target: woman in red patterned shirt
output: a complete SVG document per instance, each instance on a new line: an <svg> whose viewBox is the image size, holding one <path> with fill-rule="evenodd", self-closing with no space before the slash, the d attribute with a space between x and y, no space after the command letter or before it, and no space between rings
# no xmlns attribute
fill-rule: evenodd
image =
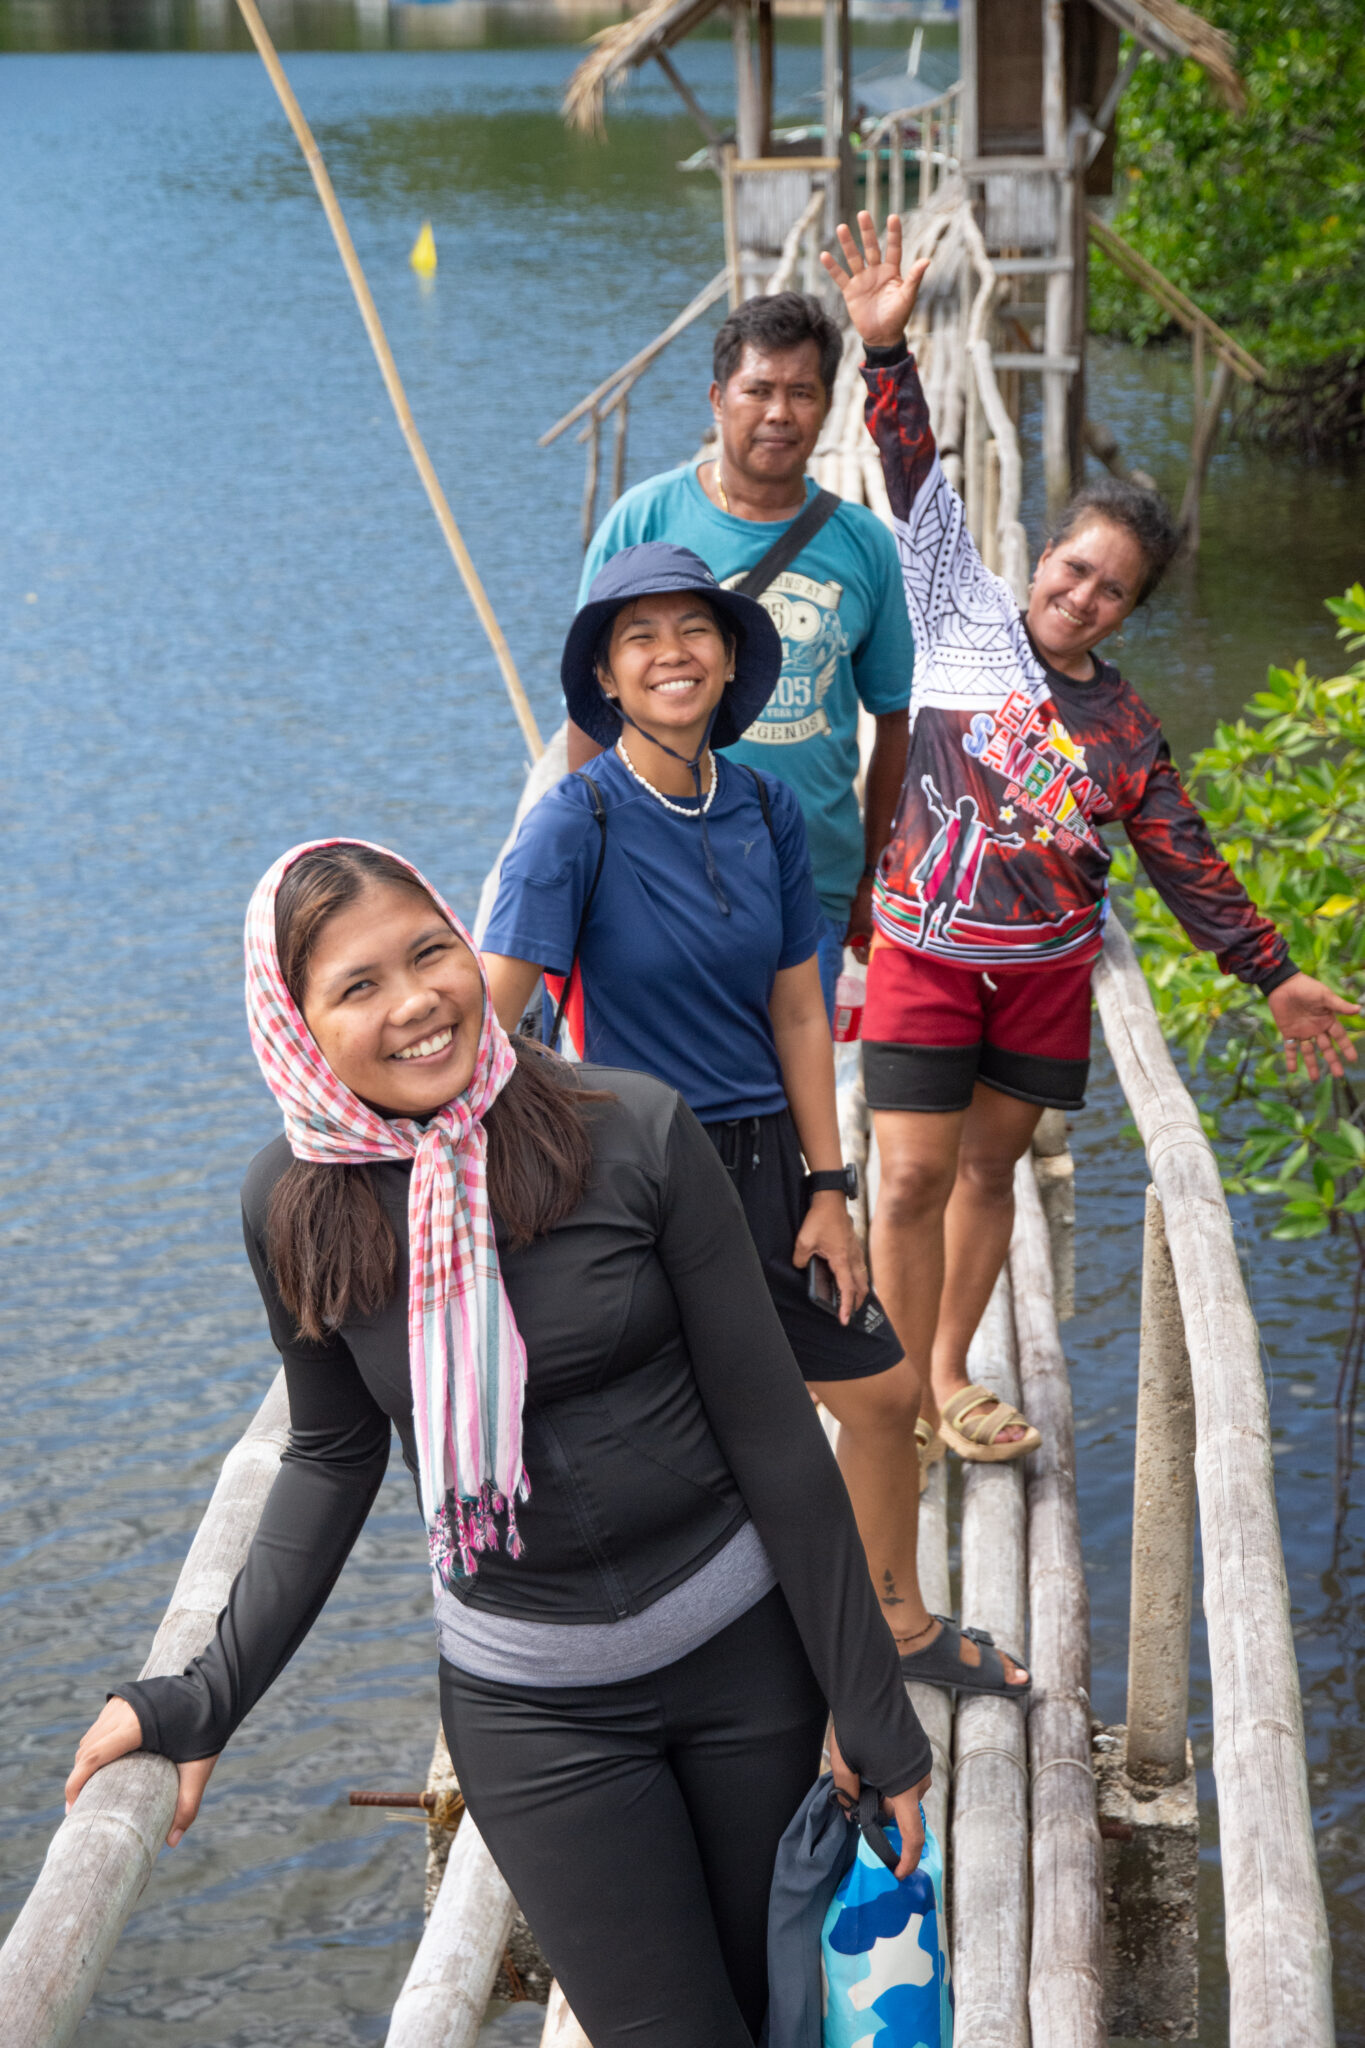
<svg viewBox="0 0 1365 2048"><path fill-rule="evenodd" d="M1013 1172L1045 1107L1080 1108L1088 1069L1091 970L1102 943L1110 855L1099 828L1121 822L1154 884L1198 947L1266 995L1294 1071L1301 1052L1309 1077L1356 1057L1339 1018L1358 1009L1294 967L1283 939L1241 888L1184 791L1159 724L1131 686L1094 651L1157 586L1179 538L1158 494L1110 478L1084 488L1067 508L1038 562L1024 613L1006 583L984 566L938 458L923 389L904 337L928 261L901 275L901 222L890 220L884 261L870 214L858 215L865 257L846 225L837 230L846 265L822 258L866 347L867 421L881 452L916 645L908 768L891 840L880 864L873 906L877 926L863 1026L866 1097L874 1112L883 1179L871 1244L878 1289L925 1390L925 1412L964 1459L993 1462L1021 1457L1040 1440L1018 1411L969 1381L966 1353L1008 1249L1013 1217Z"/></svg>

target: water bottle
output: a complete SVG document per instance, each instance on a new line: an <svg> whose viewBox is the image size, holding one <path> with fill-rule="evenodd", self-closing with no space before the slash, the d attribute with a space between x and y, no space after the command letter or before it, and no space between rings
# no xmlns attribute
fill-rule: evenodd
<svg viewBox="0 0 1365 2048"><path fill-rule="evenodd" d="M840 975L836 985L832 1039L838 1044L846 1044L860 1039L866 994L866 971L860 966L847 967Z"/></svg>

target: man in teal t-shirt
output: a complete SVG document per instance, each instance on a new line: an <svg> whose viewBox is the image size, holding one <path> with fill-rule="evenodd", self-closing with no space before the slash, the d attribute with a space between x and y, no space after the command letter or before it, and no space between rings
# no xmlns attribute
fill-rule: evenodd
<svg viewBox="0 0 1365 2048"><path fill-rule="evenodd" d="M784 662L778 686L763 713L727 755L777 775L794 789L805 819L819 900L827 922L820 949L822 979L830 1006L845 942L866 944L872 931L870 882L888 837L905 770L913 645L894 540L868 508L844 502L760 597L783 638ZM699 554L722 584L734 586L759 562L818 488L805 472L824 422L843 345L839 329L815 299L794 293L751 299L731 314L716 336L711 400L721 443L718 458L666 472L630 489L612 508L593 539L583 567L579 603L604 563L623 548L644 541L670 540ZM860 701L876 720L876 739L866 776L864 814L860 819L855 784L859 766L857 727ZM569 759L575 767L597 750L572 727Z"/></svg>

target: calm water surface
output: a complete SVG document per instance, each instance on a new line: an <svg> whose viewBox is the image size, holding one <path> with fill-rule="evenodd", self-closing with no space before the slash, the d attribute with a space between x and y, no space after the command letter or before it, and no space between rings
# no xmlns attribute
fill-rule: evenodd
<svg viewBox="0 0 1365 2048"><path fill-rule="evenodd" d="M312 190L254 58L169 53L9 56L0 67L0 384L4 922L0 1366L7 1425L1 1450L0 1911L7 1926L42 1860L73 1744L112 1680L139 1665L219 1466L274 1370L237 1228L237 1183L277 1120L247 1051L239 987L239 920L252 883L285 844L322 832L358 834L397 845L469 911L524 772L517 731L393 424ZM566 137L555 109L573 52L548 47L295 55L290 68L332 169L424 432L546 729L556 721L556 654L576 586L580 450L537 451L536 433L666 321L721 260L714 188L673 170L695 136L654 88L637 89L614 114L609 150ZM349 1787L420 1783L438 1714L428 1595L410 1487L395 1470L322 1621L218 1769L198 1828L159 1866L79 2037L96 2048L330 2048L379 2040L420 1929L421 1834L345 1807ZM1276 1246L1246 1204L1237 1219L1267 1354L1284 1525L1347 2040L1365 2027L1365 1922L1361 1877L1361 1516L1337 1574L1330 1571L1330 1392L1348 1274L1334 1245ZM1360 483L1234 450L1214 462L1203 557L1128 634L1123 657L1187 753L1259 683L1267 660L1334 659L1322 599L1362 572ZM1104 1063L1078 1130L1080 1314L1070 1327L1099 1712L1122 1718L1142 1167ZM1092 405L1147 467L1178 489L1189 402L1184 361L1102 350ZM676 461L700 436L708 338L696 333L671 352L638 394L630 477ZM1220 2043L1216 1849L1209 1807L1205 2044ZM726 51L703 43L684 53L697 90L724 110ZM433 218L442 266L424 286L405 257L422 217ZM54 17L9 5L0 44L42 41ZM814 82L815 51L788 46L781 75L791 97ZM1207 1666L1197 1641L1193 1732L1208 1761Z"/></svg>

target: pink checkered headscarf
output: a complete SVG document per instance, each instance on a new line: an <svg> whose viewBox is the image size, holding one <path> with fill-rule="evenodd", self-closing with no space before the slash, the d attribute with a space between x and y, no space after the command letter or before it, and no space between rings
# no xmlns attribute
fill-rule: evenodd
<svg viewBox="0 0 1365 2048"><path fill-rule="evenodd" d="M498 1546L496 1516L506 1511L508 1551L520 1556L514 1503L530 1491L522 1463L522 1413L527 1355L503 1286L487 1192L485 1114L513 1073L516 1055L492 1008L485 975L483 1018L474 1073L467 1090L428 1122L382 1117L344 1086L324 1059L283 981L276 945L275 900L284 875L301 857L320 848L352 845L387 852L364 841L327 839L296 846L271 865L252 895L245 923L246 1001L251 1042L265 1079L284 1112L285 1133L296 1159L345 1165L410 1158L408 1332L420 1495L437 1589L477 1569L477 1553ZM410 863L390 854L429 896L478 961L472 938L435 889Z"/></svg>

